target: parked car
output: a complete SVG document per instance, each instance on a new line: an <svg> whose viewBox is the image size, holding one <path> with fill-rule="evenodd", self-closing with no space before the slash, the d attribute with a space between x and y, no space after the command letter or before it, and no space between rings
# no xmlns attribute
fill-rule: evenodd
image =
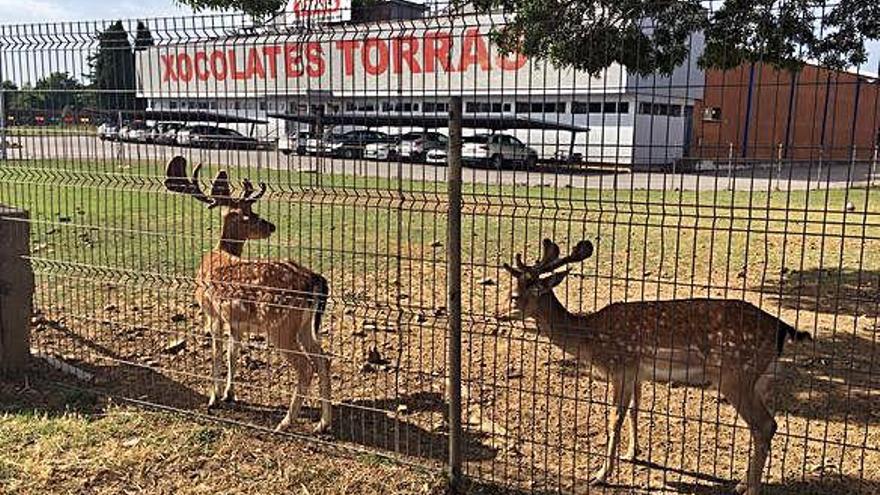
<svg viewBox="0 0 880 495"><path fill-rule="evenodd" d="M299 132L292 135L285 135L279 138L277 148L279 151L285 155L289 155L294 152L298 155L304 155L306 152L306 148L308 140L313 137L311 132Z"/></svg>
<svg viewBox="0 0 880 495"><path fill-rule="evenodd" d="M555 150L553 158L554 162L568 164L577 164L583 162L583 154L576 152L570 153L566 150Z"/></svg>
<svg viewBox="0 0 880 495"><path fill-rule="evenodd" d="M427 151L425 157L425 161L430 164L447 164L447 147L442 149L434 149Z"/></svg>
<svg viewBox="0 0 880 495"><path fill-rule="evenodd" d="M137 142L146 142L146 134L149 128L144 121L134 121L123 126L119 131L118 138L120 141Z"/></svg>
<svg viewBox="0 0 880 495"><path fill-rule="evenodd" d="M256 149L258 146L258 141L253 138L245 136L232 129L202 125L189 126L177 132L177 138L178 144L185 146L199 147L221 149Z"/></svg>
<svg viewBox="0 0 880 495"><path fill-rule="evenodd" d="M479 134L464 138L462 148L462 160L468 164L490 166L500 170L507 164L524 165L532 168L537 162L537 152L524 144L514 136L498 133L500 134Z"/></svg>
<svg viewBox="0 0 880 495"><path fill-rule="evenodd" d="M147 141L159 144L176 144L177 142L176 135L179 130L185 127L183 123L161 122L155 125L147 137Z"/></svg>
<svg viewBox="0 0 880 495"><path fill-rule="evenodd" d="M444 134L436 132L411 132L401 136L397 148L397 154L402 158L417 161L423 161L430 150L437 149L441 149L445 150L448 144L448 138Z"/></svg>
<svg viewBox="0 0 880 495"><path fill-rule="evenodd" d="M98 137L102 140L108 140L113 141L118 139L120 130L118 125L106 122L99 125L96 130Z"/></svg>
<svg viewBox="0 0 880 495"><path fill-rule="evenodd" d="M311 138L307 141L306 150L307 153L319 153L346 158L356 158L363 157L365 147L369 144L374 143L389 143L393 142L393 138L386 134L381 132L366 130L356 130L338 134L327 134L324 139Z"/></svg>
<svg viewBox="0 0 880 495"><path fill-rule="evenodd" d="M397 158L397 149L399 145L399 138L389 142L380 142L367 144L364 148L363 155L364 159L377 160L389 160Z"/></svg>

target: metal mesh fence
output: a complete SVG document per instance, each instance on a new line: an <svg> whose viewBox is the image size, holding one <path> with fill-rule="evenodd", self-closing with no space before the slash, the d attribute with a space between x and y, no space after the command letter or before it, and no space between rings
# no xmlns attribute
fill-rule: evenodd
<svg viewBox="0 0 880 495"><path fill-rule="evenodd" d="M785 346L767 404L778 424L763 477L774 493L874 493L880 490L880 373L876 372L878 297L878 203L873 185L880 125L879 83L859 70L840 72L809 65L794 73L756 62L729 71L703 70L695 62L703 41L694 36L691 57L670 76L638 76L615 64L596 77L496 50L489 34L506 15L462 14L434 5L342 23L299 26L283 16L263 26L230 16L0 26L0 77L2 82L0 202L30 210L31 261L37 277L31 347L35 369L114 396L271 430L283 419L299 382L328 356L333 419L325 433L310 433L322 416L320 378L315 378L289 434L439 468L448 462L450 429L462 428L463 473L475 482L524 491L713 493L742 478L756 446L737 411L741 401L694 370L663 353L712 345L699 335L729 331L732 339L765 338L733 301L746 301L813 338ZM632 302L616 321L578 331L609 337L571 346L539 324L552 313L544 298L522 320L506 316L526 296L501 263L536 262L544 237L558 242L564 254L586 239L595 249L554 291L570 312L590 314ZM634 370L640 377L638 456L618 464L603 486L587 484L607 459L608 424L619 398L608 384ZM462 98L461 215L449 218L449 106L452 97ZM461 269L461 373L452 377L447 359L449 318L447 266L450 260ZM636 368L603 377L595 356L637 335ZM241 347L234 374L235 402L226 403L226 356L212 370L212 354L233 342ZM700 348L703 367L713 354L764 356L756 342L728 349L719 340L717 348ZM175 156L185 157L185 177L201 162L200 193L166 166ZM448 424L447 383L460 384L461 425ZM674 300L676 328L637 302ZM461 251L449 252L448 222L460 227ZM720 360L720 377L740 377L739 361ZM324 304L317 273L327 281L329 296ZM314 330L323 350L307 345ZM728 301L705 307L705 298Z"/></svg>

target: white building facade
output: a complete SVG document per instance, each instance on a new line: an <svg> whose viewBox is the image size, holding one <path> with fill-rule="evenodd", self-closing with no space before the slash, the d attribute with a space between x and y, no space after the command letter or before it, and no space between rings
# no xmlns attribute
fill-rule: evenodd
<svg viewBox="0 0 880 495"><path fill-rule="evenodd" d="M220 38L190 43L161 45L137 53L138 95L147 99L149 110L168 112L205 111L266 121L248 130L267 140L308 127L299 119L284 119L280 115L303 116L321 111L325 115L357 116L359 122L372 115L398 115L412 119L412 126L377 130L404 131L420 127L419 118L446 114L449 96L462 96L466 115L535 122L545 129L513 128L507 130L537 150L542 158L552 158L559 151L579 153L588 162L633 165L672 163L687 153L693 103L701 98L704 78L695 61L701 51L702 41L695 36L691 58L668 77L635 77L616 63L595 77L514 54L502 55L490 42L489 32L504 21L503 17L469 15L362 24L343 24L294 33L280 27L274 33Z"/></svg>

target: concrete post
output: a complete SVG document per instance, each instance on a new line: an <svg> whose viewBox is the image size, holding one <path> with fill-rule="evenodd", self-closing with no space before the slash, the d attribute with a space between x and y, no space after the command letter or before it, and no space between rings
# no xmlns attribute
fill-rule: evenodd
<svg viewBox="0 0 880 495"><path fill-rule="evenodd" d="M23 370L30 355L29 327L32 310L34 286L34 276L29 260L29 215L26 211L0 205L0 374L5 375L14 374Z"/></svg>

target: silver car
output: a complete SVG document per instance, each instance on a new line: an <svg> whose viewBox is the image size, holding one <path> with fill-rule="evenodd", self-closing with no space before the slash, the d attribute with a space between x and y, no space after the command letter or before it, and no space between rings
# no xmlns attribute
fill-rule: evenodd
<svg viewBox="0 0 880 495"><path fill-rule="evenodd" d="M524 165L529 169L537 163L537 151L524 144L514 136L500 133L497 134L479 134L464 138L462 148L462 158L465 163L471 165L490 166L500 170L507 164Z"/></svg>

